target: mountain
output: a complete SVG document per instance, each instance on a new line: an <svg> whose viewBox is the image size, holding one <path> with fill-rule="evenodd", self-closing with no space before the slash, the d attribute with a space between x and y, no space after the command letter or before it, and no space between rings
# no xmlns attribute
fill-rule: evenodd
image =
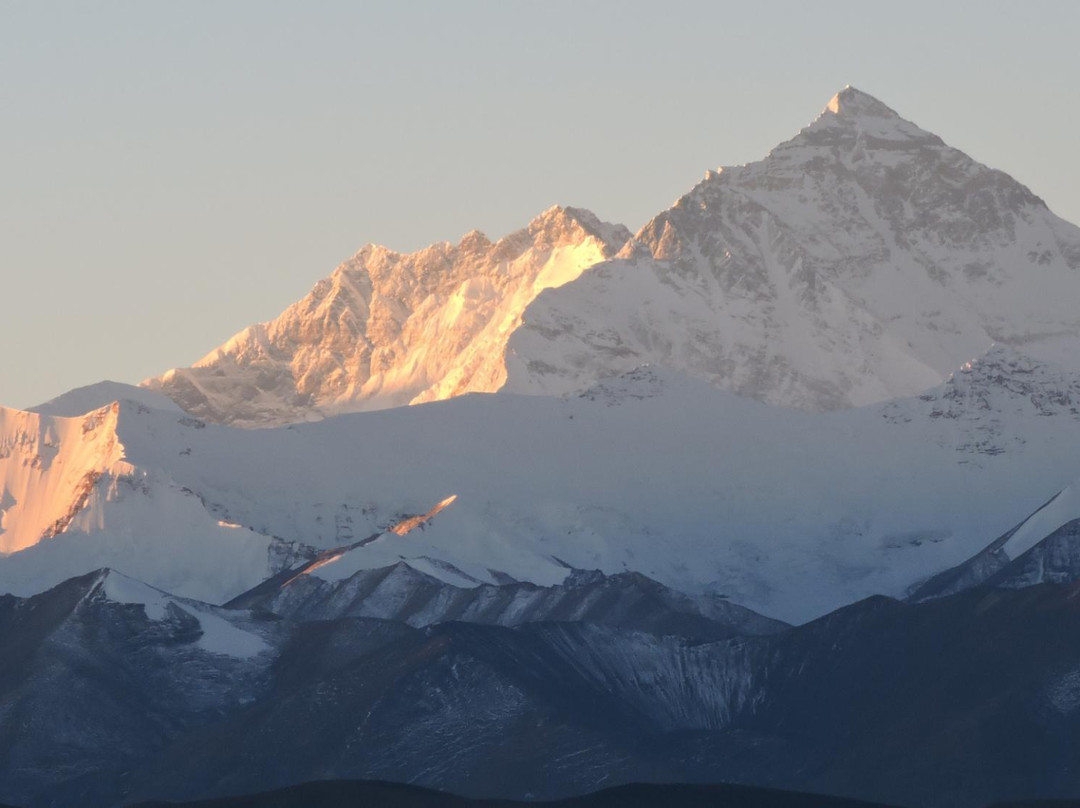
<svg viewBox="0 0 1080 808"><path fill-rule="evenodd" d="M833 98L818 119L758 162L709 172L697 186L642 228L616 259L593 266L573 283L544 292L525 312L522 325L508 341L506 391L557 394L583 389L601 378L647 363L680 368L729 390L773 404L811 410L831 410L910 396L941 383L953 369L997 343L1048 359L1076 358L1080 319L1072 302L1080 297L1080 229L1054 216L1037 196L1004 173L982 165L908 121L871 96L849 87Z"/></svg>
<svg viewBox="0 0 1080 808"><path fill-rule="evenodd" d="M175 370L139 389L104 381L25 412L0 409L0 733L0 799L33 808L104 807L155 799L187 800L348 779L401 781L478 798L561 799L628 782L646 784L595 799L665 799L647 784L728 782L934 808L977 808L995 800L1080 794L1072 741L1080 731L1080 315L1080 234L1009 177L984 167L850 87L810 126L758 163L716 172L634 236L581 210L555 208L494 245L478 233L407 256L368 246L277 320L247 329L193 368Z"/></svg>
<svg viewBox="0 0 1080 808"><path fill-rule="evenodd" d="M1080 319L1070 302L1080 297L1080 229L1056 217L1036 195L1004 173L981 164L851 86L835 96L816 120L758 162L716 170L634 235L577 208L552 208L523 229L493 244L478 232L407 255L368 245L275 320L245 329L192 367L143 382L205 420L251 427L302 421L337 413L442 399L472 391L556 394L575 392L643 364L673 368L753 399L808 410L831 410L911 396L942 383L955 368L998 344L1077 369Z"/></svg>
<svg viewBox="0 0 1080 808"><path fill-rule="evenodd" d="M929 808L974 808L1005 799L1067 797L1080 793L1080 780L1069 762L1080 719L1077 674L1080 664L1078 586L1041 585L1018 590L978 589L916 605L875 597L781 633L708 642L580 623L532 623L513 628L456 622L419 630L394 621L353 618L303 623L212 607L165 593L110 571L96 571L29 599L0 596L0 800L22 805L89 808L154 799L184 800L281 788L316 779L373 779L403 781L473 797L556 799L626 782L738 782Z"/></svg>
<svg viewBox="0 0 1080 808"><path fill-rule="evenodd" d="M507 337L519 326L523 310L543 290L575 280L586 267L612 256L631 236L624 227L606 224L584 209L552 207L522 229L493 243L476 230L466 235L458 244L440 243L407 255L374 245L367 246L316 285L309 295L269 322L246 328L190 368L173 370L143 384L168 396L189 412L210 421L249 427L308 420L334 413L382 408L501 388L505 379L504 353Z"/></svg>
<svg viewBox="0 0 1080 808"><path fill-rule="evenodd" d="M673 593L660 599L671 605L685 594L705 616L721 598L772 618L798 624L871 594L904 596L910 587L973 556L1077 477L1080 419L1069 402L1079 376L1006 349L995 349L920 397L838 412L810 413L766 406L668 370L642 367L570 398L474 394L412 407L341 415L315 423L252 430L210 424L183 414L124 402L72 419L6 411L0 435L5 534L13 553L0 557L0 590L28 596L77 574L108 566L182 596L223 604L278 574L296 582L267 608L329 608L325 615L370 614L419 621L473 617L513 623L512 611L537 597L538 613L564 617L556 603L570 592L585 605L603 592L629 603L641 594L629 573L638 573ZM573 571L595 570L615 579L592 590L571 586Z"/></svg>

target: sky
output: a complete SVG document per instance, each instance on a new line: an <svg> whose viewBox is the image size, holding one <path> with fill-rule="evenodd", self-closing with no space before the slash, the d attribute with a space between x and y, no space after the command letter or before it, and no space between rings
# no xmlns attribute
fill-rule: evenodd
<svg viewBox="0 0 1080 808"><path fill-rule="evenodd" d="M977 159L1017 177L1069 221L1080 223L1080 50L1080 2L1024 2L774 2L441 0L437 2L222 0L208 2L0 0L0 406L25 407L104 378L131 383L195 361L249 323L269 320L368 241L406 252L478 228L494 239L513 231L553 204L577 205L636 230L715 167L754 161L814 119L836 91L852 83Z"/></svg>

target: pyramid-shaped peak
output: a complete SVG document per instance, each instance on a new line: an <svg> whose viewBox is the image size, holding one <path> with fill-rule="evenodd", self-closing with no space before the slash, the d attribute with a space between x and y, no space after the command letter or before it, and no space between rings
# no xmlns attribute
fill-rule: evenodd
<svg viewBox="0 0 1080 808"><path fill-rule="evenodd" d="M852 86L847 86L832 98L818 117L794 138L779 146L771 153L791 157L791 147L798 149L807 144L820 145L827 143L836 144L860 137L866 139L868 146L874 143L901 144L908 146L944 145L938 137L903 118L894 110L874 97Z"/></svg>
<svg viewBox="0 0 1080 808"><path fill-rule="evenodd" d="M831 114L844 118L899 118L898 114L889 107L874 97L852 86L848 85L834 96L826 106L822 115Z"/></svg>

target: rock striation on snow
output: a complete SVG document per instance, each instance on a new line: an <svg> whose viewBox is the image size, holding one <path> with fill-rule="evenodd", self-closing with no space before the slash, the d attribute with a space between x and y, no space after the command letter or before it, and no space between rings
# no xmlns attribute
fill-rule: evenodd
<svg viewBox="0 0 1080 808"><path fill-rule="evenodd" d="M556 206L542 213L525 228L494 242L476 230L464 236L458 244L440 243L407 255L374 244L365 247L274 320L246 328L190 368L173 370L143 385L163 392L189 412L212 421L251 427L308 420L334 413L391 407L478 391L492 392L503 386L506 372L503 357L508 336L519 326L523 310L543 290L573 281L586 267L613 256L632 235L623 227L605 223L586 210Z"/></svg>
<svg viewBox="0 0 1080 808"><path fill-rule="evenodd" d="M1011 348L996 345L984 355L965 363L942 384L913 398L901 399L884 405L883 416L894 423L907 423L916 420L938 421L941 440L947 441L959 451L988 455L999 454L1025 441L1023 431L1015 428L1016 422L1035 417L1052 417L1080 422L1080 374L1051 363L1040 361Z"/></svg>
<svg viewBox="0 0 1080 808"><path fill-rule="evenodd" d="M265 610L292 620L310 621L355 617L389 619L420 627L454 621L511 627L536 622L583 622L664 635L676 635L706 641L731 637L773 634L787 627L784 623L766 618L714 594L687 596L635 572L609 576L597 571L574 571L560 584L545 587L526 582L458 586L422 572L403 560L382 569L361 569L343 578L320 576L328 569L318 559L296 570L291 570L228 602L227 607Z"/></svg>

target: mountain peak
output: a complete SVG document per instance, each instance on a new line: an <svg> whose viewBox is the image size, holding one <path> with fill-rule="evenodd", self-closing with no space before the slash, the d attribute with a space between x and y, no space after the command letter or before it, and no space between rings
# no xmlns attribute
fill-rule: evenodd
<svg viewBox="0 0 1080 808"><path fill-rule="evenodd" d="M553 205L533 219L529 224L527 230L534 239L573 242L580 241L582 236L590 236L598 240L613 254L625 244L632 235L628 229L622 225L605 222L587 209L567 206Z"/></svg>
<svg viewBox="0 0 1080 808"><path fill-rule="evenodd" d="M899 145L905 148L921 148L925 146L945 146L939 137L922 129L870 94L849 85L835 94L815 120L792 139L776 147L770 155L791 155L791 149L798 150L806 146L844 146L850 151L860 140L865 148L884 148L889 151Z"/></svg>
<svg viewBox="0 0 1080 808"><path fill-rule="evenodd" d="M491 240L482 232L477 229L473 229L464 235L459 242L458 249L469 252L477 252L490 248L492 244Z"/></svg>
<svg viewBox="0 0 1080 808"><path fill-rule="evenodd" d="M862 118L866 117L899 119L899 115L889 107L874 97L848 84L830 100L823 111L822 116L830 114L845 118Z"/></svg>

